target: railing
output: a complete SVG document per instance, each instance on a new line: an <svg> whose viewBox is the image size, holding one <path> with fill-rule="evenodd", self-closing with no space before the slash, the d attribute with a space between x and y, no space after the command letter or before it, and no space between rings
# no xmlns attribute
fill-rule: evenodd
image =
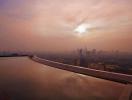
<svg viewBox="0 0 132 100"><path fill-rule="evenodd" d="M132 75L123 74L111 72L97 70L88 68L80 67L81 66L76 66L65 64L60 63L44 59L40 58L36 56L32 56L32 57L30 56L31 59L37 62L53 67L69 71L82 74L92 76L94 77L108 80L118 82L125 84L126 84L126 86L123 91L120 97L119 96L119 100L132 100Z"/></svg>
<svg viewBox="0 0 132 100"><path fill-rule="evenodd" d="M132 84L132 75L123 74L111 72L97 70L88 68L80 67L81 66L76 66L65 64L60 63L44 59L40 58L36 56L32 56L34 57L31 57L31 59L40 63L42 63L46 65L61 69L70 71L82 74L91 76L95 77L109 80L122 83L128 84Z"/></svg>

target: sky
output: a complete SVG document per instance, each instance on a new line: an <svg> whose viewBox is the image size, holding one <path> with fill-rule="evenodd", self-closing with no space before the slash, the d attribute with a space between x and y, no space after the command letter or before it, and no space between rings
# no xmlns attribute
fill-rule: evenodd
<svg viewBox="0 0 132 100"><path fill-rule="evenodd" d="M132 8L132 0L0 0L0 51L9 50L33 51L42 51L40 52L46 51L57 52L70 50L74 50L78 48L83 48L103 50L109 50L107 51L116 50L123 51L132 52ZM78 33L77 28L81 25L86 25L86 31L82 33Z"/></svg>

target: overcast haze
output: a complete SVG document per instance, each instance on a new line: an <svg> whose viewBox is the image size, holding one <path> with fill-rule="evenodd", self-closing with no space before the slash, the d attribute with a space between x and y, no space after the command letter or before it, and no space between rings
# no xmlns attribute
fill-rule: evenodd
<svg viewBox="0 0 132 100"><path fill-rule="evenodd" d="M127 51L130 52L132 51L132 45L131 47L132 39L132 0L0 0L0 50L19 50L42 51L57 51L72 50L81 47L87 47L88 49L92 49L113 50ZM74 31L76 27L81 24L85 24L90 25L86 32L79 37L77 32Z"/></svg>

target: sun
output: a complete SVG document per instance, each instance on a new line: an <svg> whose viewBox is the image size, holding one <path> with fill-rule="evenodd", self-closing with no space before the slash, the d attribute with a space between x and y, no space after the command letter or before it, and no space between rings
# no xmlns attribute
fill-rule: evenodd
<svg viewBox="0 0 132 100"><path fill-rule="evenodd" d="M81 24L77 26L74 30L74 32L76 32L78 36L82 36L87 32L88 32L89 25L87 24Z"/></svg>

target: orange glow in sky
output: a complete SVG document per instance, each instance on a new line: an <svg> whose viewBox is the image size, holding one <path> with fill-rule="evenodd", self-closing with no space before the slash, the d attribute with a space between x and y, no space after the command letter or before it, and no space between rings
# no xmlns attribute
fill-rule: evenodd
<svg viewBox="0 0 132 100"><path fill-rule="evenodd" d="M92 49L113 50L127 51L131 52L132 50L131 42L132 40L132 0L76 0L1 0L0 3L0 46L1 44L0 50L25 50L48 51L58 51L71 50L82 47L87 47L88 49Z"/></svg>

